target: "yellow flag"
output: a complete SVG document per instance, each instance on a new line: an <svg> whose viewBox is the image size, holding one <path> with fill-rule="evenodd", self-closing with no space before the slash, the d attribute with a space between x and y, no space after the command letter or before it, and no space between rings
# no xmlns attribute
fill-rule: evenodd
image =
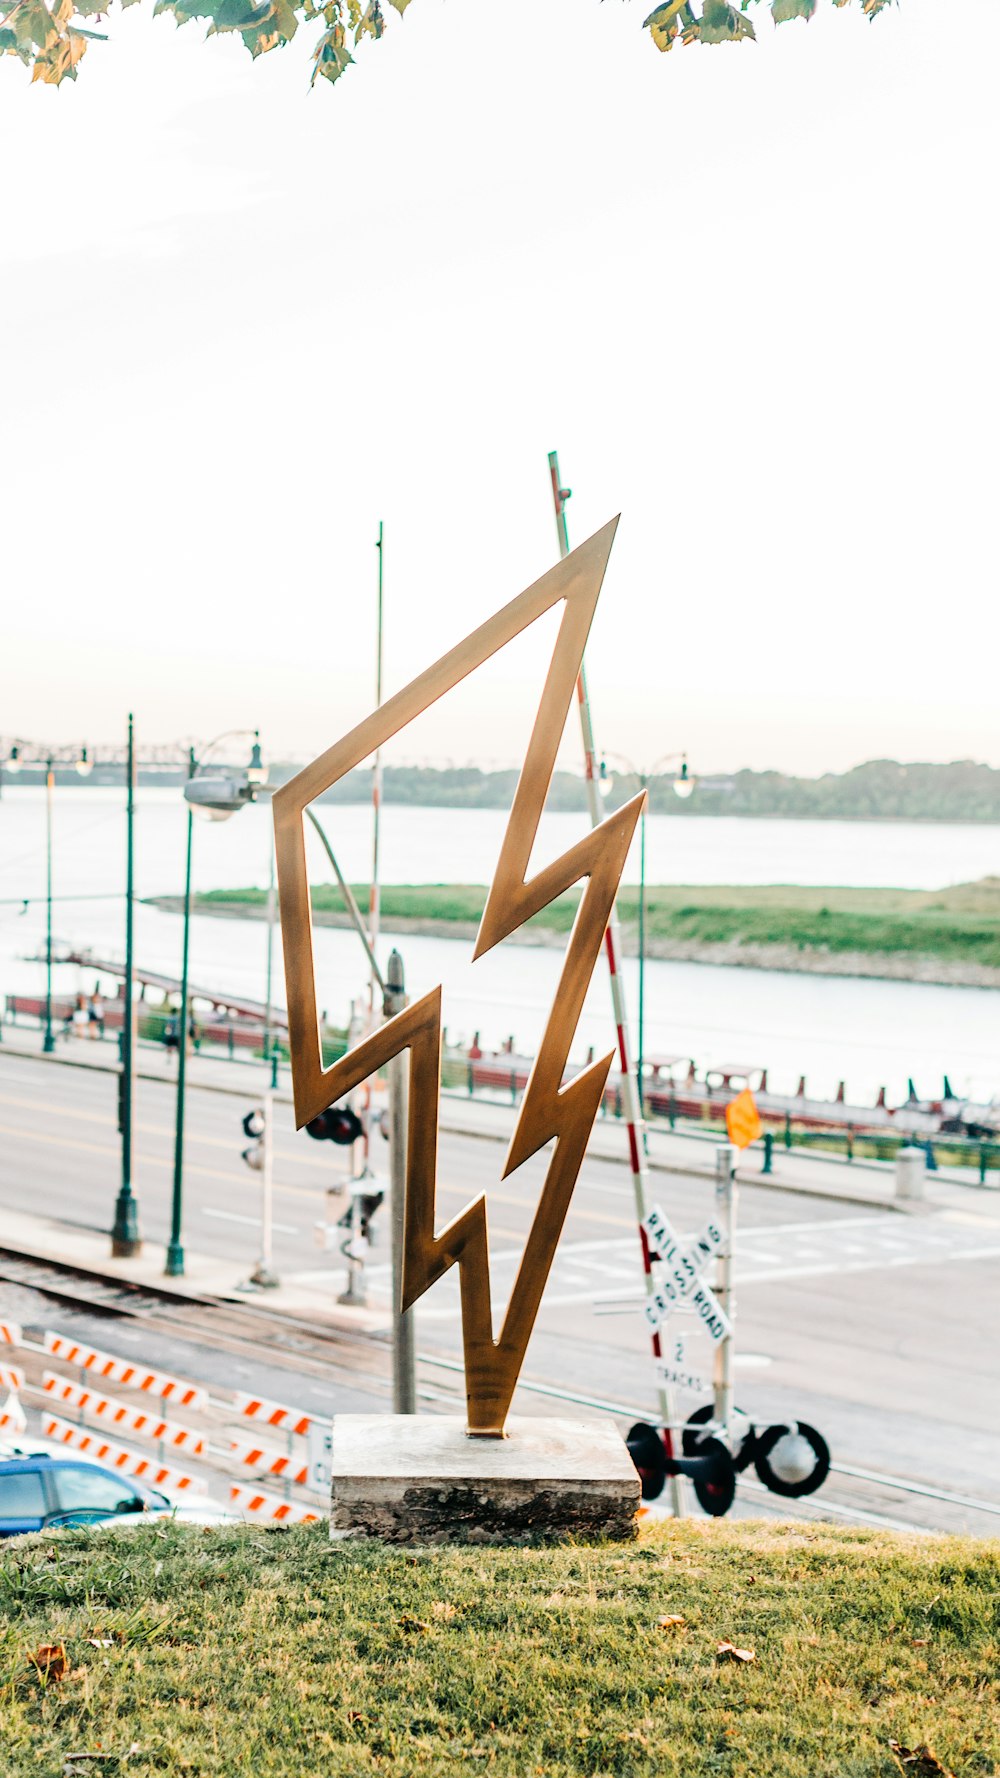
<svg viewBox="0 0 1000 1778"><path fill-rule="evenodd" d="M762 1134L762 1125L752 1092L747 1087L726 1107L726 1122L728 1134L732 1143L741 1150L747 1147Z"/></svg>

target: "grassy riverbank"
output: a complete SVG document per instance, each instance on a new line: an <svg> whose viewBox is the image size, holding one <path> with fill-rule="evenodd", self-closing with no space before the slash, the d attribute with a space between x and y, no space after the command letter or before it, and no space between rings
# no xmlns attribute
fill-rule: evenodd
<svg viewBox="0 0 1000 1778"><path fill-rule="evenodd" d="M795 887L653 886L647 889L646 935L648 955L711 962L993 985L1000 985L1000 878L994 878L939 891ZM382 888L383 923L386 930L418 930L439 935L470 936L485 905L486 889L475 885L401 885ZM218 890L196 898L201 911L260 916L266 911L266 892L254 889ZM536 943L568 932L579 898L575 892L556 901L530 923ZM319 923L345 924L342 900L335 886L319 885L312 890L314 910ZM624 886L618 899L628 947L634 949L638 891ZM367 887L355 890L363 906L367 904Z"/></svg>
<svg viewBox="0 0 1000 1778"><path fill-rule="evenodd" d="M918 1539L810 1524L688 1523L652 1529L635 1545L543 1549L437 1548L420 1552L330 1542L324 1526L279 1532L249 1526L202 1532L174 1526L48 1535L7 1545L0 1556L0 1679L4 1697L3 1778L71 1771L270 1778L446 1778L478 1770L506 1778L697 1778L702 1773L728 1778L989 1778L1000 1762L997 1680L1000 1546L963 1539ZM45 1679L31 1659L43 1645L64 1651ZM753 1654L746 1663L719 1654L724 1642ZM905 1756L930 1747L939 1763Z"/></svg>

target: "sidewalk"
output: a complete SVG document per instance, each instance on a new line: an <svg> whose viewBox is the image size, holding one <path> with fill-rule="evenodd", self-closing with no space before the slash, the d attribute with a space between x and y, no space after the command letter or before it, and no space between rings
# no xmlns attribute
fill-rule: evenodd
<svg viewBox="0 0 1000 1778"><path fill-rule="evenodd" d="M185 1246L185 1275L179 1279L164 1276L164 1248L162 1242L147 1242L137 1258L112 1258L110 1235L71 1227L53 1218L4 1210L2 1228L2 1245L12 1252L39 1261L68 1266L115 1287L132 1283L177 1299L177 1303L215 1299L269 1311L349 1334L375 1334L390 1329L390 1305L367 1309L338 1304L335 1296L346 1286L343 1265L288 1275L276 1289L241 1289L250 1268L246 1259L238 1263L197 1253ZM31 1277L14 1278L9 1283L31 1289Z"/></svg>
<svg viewBox="0 0 1000 1778"><path fill-rule="evenodd" d="M980 1187L973 1176L956 1176L957 1170L928 1174L925 1199L915 1202L896 1198L894 1163L870 1160L847 1162L839 1157L786 1149L776 1140L771 1175L762 1175L763 1148L755 1144L737 1168L737 1179L742 1184L908 1214L928 1214L936 1210L963 1211L987 1222L1000 1221L1000 1189ZM714 1152L720 1137L690 1129L672 1131L658 1126L647 1129L647 1158L653 1190L658 1173L708 1179L714 1178ZM447 1133L507 1143L514 1127L515 1106L455 1092L442 1095L439 1127ZM193 1053L188 1058L187 1089L215 1092L251 1102L269 1082L269 1071L262 1063L234 1062L222 1057ZM47 1057L42 1055L41 1034L5 1025L0 1053L52 1064L117 1073L117 1045L76 1040ZM587 1152L594 1157L628 1166L626 1130L620 1119L601 1117L596 1123ZM157 1047L140 1045L137 1055L138 1079L174 1083L177 1063ZM292 1099L289 1071L282 1067L275 1102L291 1107Z"/></svg>

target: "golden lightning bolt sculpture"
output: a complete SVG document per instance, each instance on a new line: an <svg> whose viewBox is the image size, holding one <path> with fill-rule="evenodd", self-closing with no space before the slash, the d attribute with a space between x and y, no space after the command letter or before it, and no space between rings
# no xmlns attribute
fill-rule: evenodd
<svg viewBox="0 0 1000 1778"><path fill-rule="evenodd" d="M455 1263L459 1264L469 1432L500 1437L610 1067L613 1051L562 1085L568 1057L644 797L636 797L529 881L529 861L615 533L614 519L277 791L273 799L296 1123L301 1128L404 1050L410 1051L410 1093L401 1306L405 1312ZM555 1138L555 1146L499 1337L493 1337L486 1203L481 1195L436 1234L435 1213L441 1045L441 993L438 987L389 1021L330 1068L324 1070L320 1045L303 822L306 807L542 615L560 602L565 609L474 952L479 958L570 887L585 880L555 1000L530 1077L505 1163L504 1178Z"/></svg>

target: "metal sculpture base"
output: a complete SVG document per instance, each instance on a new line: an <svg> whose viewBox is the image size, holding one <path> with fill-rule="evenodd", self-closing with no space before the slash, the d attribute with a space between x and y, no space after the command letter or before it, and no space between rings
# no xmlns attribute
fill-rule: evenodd
<svg viewBox="0 0 1000 1778"><path fill-rule="evenodd" d="M641 1483L621 1437L609 1423L510 1417L504 1438L470 1437L464 1420L454 1417L344 1414L333 1419L331 1531L411 1544L462 1542L494 1544L559 1539L631 1539L636 1533Z"/></svg>

